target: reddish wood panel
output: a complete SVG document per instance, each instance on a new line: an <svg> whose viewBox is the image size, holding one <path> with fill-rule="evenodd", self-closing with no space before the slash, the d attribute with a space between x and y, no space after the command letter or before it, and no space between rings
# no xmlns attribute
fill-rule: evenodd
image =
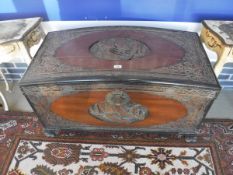
<svg viewBox="0 0 233 175"><path fill-rule="evenodd" d="M164 124L180 119L186 116L187 110L184 105L177 101L173 99L165 98L167 97L157 96L149 93L135 92L127 92L133 102L138 103L148 108L149 112L149 116L144 120L129 124L116 124L103 121L97 119L89 114L88 109L90 106L98 102L104 101L106 95L110 91L90 91L86 92L83 92L71 94L72 95L63 96L57 99L51 104L50 109L52 112L62 117L67 120L74 121L79 123L86 124L94 126L100 126L123 127L125 126L130 127L143 127Z"/></svg>
<svg viewBox="0 0 233 175"><path fill-rule="evenodd" d="M113 30L109 31L90 32L79 37L71 40L61 45L55 52L55 57L61 61L61 63L79 67L80 68L86 69L88 68L96 70L112 70L115 65L121 65L123 69L130 71L131 70L152 70L155 68L167 66L175 64L182 60L185 53L184 49L172 42L162 38L149 32L140 31L134 30L135 31L127 30ZM110 38L115 38L113 37L127 38L131 38L135 40L139 41L143 43L150 49L150 53L141 58L134 59L130 60L109 60L101 59L97 58L90 53L91 46L99 41Z"/></svg>

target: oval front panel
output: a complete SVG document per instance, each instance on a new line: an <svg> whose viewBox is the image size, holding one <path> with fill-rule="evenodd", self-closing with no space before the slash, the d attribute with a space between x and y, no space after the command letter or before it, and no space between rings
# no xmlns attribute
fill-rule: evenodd
<svg viewBox="0 0 233 175"><path fill-rule="evenodd" d="M117 123L119 122L114 123L114 121L109 122L96 117L90 114L90 107L101 102L105 101L106 95L112 91L89 91L87 92L81 92L63 96L57 99L51 103L50 110L57 115L64 119L82 124L87 124L92 126L113 127L144 127L156 125L165 124L182 118L186 116L187 110L185 106L181 103L173 99L170 99L165 97L143 92L127 92L128 95L133 103L134 104L139 104L145 107L148 111L148 115L145 119L130 123Z"/></svg>

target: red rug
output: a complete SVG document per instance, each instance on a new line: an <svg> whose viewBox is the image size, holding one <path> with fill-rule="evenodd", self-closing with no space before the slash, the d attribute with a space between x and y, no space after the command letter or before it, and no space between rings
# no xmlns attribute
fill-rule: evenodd
<svg viewBox="0 0 233 175"><path fill-rule="evenodd" d="M35 116L29 113L19 114L8 113L0 115L0 174L23 175L31 174L34 175L56 174L61 175L83 175L106 174L112 175L117 174L121 175L134 174L147 175L145 174L156 175L200 175L202 174L233 175L233 121L229 120L208 120L203 123L197 132L198 136L198 142L193 144L185 142L183 138L179 138L175 135L166 137L161 137L153 133L143 133L123 132L119 133L87 132L76 131L76 132L63 133L64 137L54 138L48 138L43 135L42 131L42 127Z"/></svg>

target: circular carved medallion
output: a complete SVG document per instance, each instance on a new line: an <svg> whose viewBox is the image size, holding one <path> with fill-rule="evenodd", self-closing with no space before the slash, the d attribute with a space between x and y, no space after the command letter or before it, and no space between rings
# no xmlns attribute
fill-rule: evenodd
<svg viewBox="0 0 233 175"><path fill-rule="evenodd" d="M114 38L110 38L101 40L95 43L90 47L90 51L92 55L93 55L97 58L111 60L127 60L144 57L145 56L149 54L150 50L144 43L130 38L116 37Z"/></svg>

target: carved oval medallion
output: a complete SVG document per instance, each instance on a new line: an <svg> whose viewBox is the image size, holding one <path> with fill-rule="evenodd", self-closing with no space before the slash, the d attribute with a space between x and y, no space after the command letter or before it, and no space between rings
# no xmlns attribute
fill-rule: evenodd
<svg viewBox="0 0 233 175"><path fill-rule="evenodd" d="M63 118L63 119L77 123L91 125L91 126L108 127L146 127L169 123L181 119L187 115L187 110L185 105L176 100L161 96L157 96L156 94L136 91L132 92L126 91L132 102L135 104L129 108L128 113L133 113L140 117L141 115L146 116L143 120L140 120L132 122L111 122L94 117L90 114L89 107L94 104L102 104L101 102L105 101L108 94L112 91L106 90L100 91L87 91L74 93L67 95L62 96L52 102L50 106L50 110L55 114ZM118 104L122 104L122 101L128 101L125 95L123 95L123 100L116 100L113 97L113 101L117 102ZM118 108L122 106L117 105L113 107L111 105L108 111L114 108L120 109ZM98 106L94 105L93 108L95 111L98 110ZM102 109L106 109L106 107L102 106L104 108L100 109L100 113ZM142 111L148 111L148 115ZM146 109L142 107L148 108Z"/></svg>
<svg viewBox="0 0 233 175"><path fill-rule="evenodd" d="M105 101L98 102L94 104L89 107L89 112L90 114L98 119L108 122L124 124L131 123L144 120L148 115L148 109L142 105L140 104L134 103L126 92L119 90L114 90L106 95L105 100Z"/></svg>
<svg viewBox="0 0 233 175"><path fill-rule="evenodd" d="M117 37L113 37L115 38L110 38L101 40L97 42L90 47L90 51L92 55L93 55L97 58L101 59L114 60L127 60L144 57L150 53L150 49L142 42L138 41L134 39L129 38Z"/></svg>

